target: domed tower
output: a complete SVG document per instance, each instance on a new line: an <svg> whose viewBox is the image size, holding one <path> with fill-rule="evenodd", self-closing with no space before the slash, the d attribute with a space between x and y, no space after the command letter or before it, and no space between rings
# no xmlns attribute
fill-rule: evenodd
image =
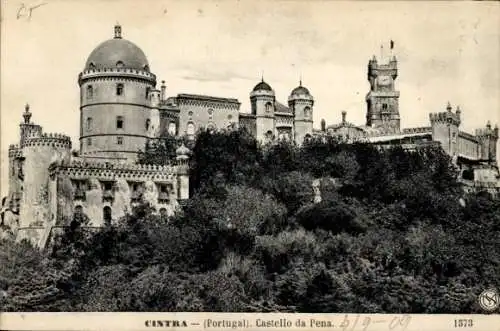
<svg viewBox="0 0 500 331"><path fill-rule="evenodd" d="M156 85L156 76L150 72L148 61L143 51L133 43L121 37L121 26L116 25L114 29L114 38L103 42L92 51L78 80L80 88L81 103L80 132L80 147L82 156L136 159L138 150L143 150L152 128L150 104L150 92L154 90Z"/></svg>
<svg viewBox="0 0 500 331"><path fill-rule="evenodd" d="M312 136L313 128L313 111L314 99L307 88L302 85L302 81L300 81L299 86L293 89L288 99L288 104L294 115L294 125L295 131L294 135L296 144L301 145L306 137Z"/></svg>
<svg viewBox="0 0 500 331"><path fill-rule="evenodd" d="M275 134L275 122L274 120L275 116L274 112L275 108L275 93L271 87L262 79L254 88L250 94L251 108L252 114L256 116L256 140L263 141L272 140Z"/></svg>

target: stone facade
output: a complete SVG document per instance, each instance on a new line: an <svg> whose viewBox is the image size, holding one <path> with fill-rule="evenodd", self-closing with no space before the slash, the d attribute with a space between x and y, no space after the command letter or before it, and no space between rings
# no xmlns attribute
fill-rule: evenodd
<svg viewBox="0 0 500 331"><path fill-rule="evenodd" d="M3 222L20 238L29 238L38 245L45 246L54 229L63 227L77 212L88 215L92 228L115 222L141 200L146 200L160 213L172 216L181 200L189 199L188 150L184 145L177 149L177 158L166 166L136 165L138 152L144 149L148 141L167 133L194 138L200 128L217 129L244 127L262 143L282 139L293 141L299 145L312 136L333 136L348 142L363 141L384 146L399 144L411 149L430 144L439 144L449 154L460 169L461 179L470 190L486 188L492 192L500 191L500 178L496 161L496 144L498 140L498 127L488 124L473 135L460 131L461 111L458 107L454 112L449 104L446 111L430 114L430 127L400 129L399 94L395 87L395 80L398 74L397 60L393 55L388 63L379 63L375 57L368 62L368 80L371 86L367 98L366 125L358 126L348 122L343 111L341 124L327 126L323 119L320 130L313 130L314 97L302 83L290 92L286 105L277 100L274 90L262 79L250 92L250 113L239 112L241 104L237 99L191 94L180 94L168 97L165 82L157 89L157 81L142 50L134 44L122 38L120 25L114 27L114 38L103 42L92 51L83 70L78 76L80 91L80 152L73 156L71 139L65 135L44 133L42 127L32 122L29 105L25 110L20 128L19 144L9 146L9 194L3 201Z"/></svg>

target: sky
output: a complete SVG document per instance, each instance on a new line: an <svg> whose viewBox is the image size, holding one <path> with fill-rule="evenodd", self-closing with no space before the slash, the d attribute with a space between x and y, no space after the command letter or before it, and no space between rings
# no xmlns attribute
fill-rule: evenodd
<svg viewBox="0 0 500 331"><path fill-rule="evenodd" d="M64 133L72 137L74 147L78 149L79 117L79 90L77 78L92 50L101 42L113 37L113 27L118 21L122 27L122 36L138 45L148 57L151 71L157 75L158 82L165 79L168 96L184 93L203 94L240 99L242 112L250 112L249 93L262 77L275 90L278 101L286 104L288 95L299 83L300 77L315 99L314 112L314 126L318 128L323 117L329 125L341 122L341 111L347 111L347 121L364 125L366 108L364 98L369 89L366 72L368 61L373 55L387 57L390 39L394 41L394 54L398 57L399 73L395 86L400 92L401 127L429 126L429 113L444 111L448 101L462 109L462 130L473 133L474 129L485 127L487 120L500 125L500 2L465 2L287 1L213 1L51 0L1 0L0 110L1 120L1 196L7 192L8 145L18 142L19 128L25 103L30 104L34 122L43 126L45 132Z"/></svg>

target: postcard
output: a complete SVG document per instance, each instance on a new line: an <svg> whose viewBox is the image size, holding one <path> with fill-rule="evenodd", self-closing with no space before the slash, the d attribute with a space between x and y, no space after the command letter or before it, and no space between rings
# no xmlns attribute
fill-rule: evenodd
<svg viewBox="0 0 500 331"><path fill-rule="evenodd" d="M500 330L500 174L499 170L500 76L500 2L260 1L116 1L5 0L1 2L1 121L0 330L9 330L207 330L240 329L257 330Z"/></svg>

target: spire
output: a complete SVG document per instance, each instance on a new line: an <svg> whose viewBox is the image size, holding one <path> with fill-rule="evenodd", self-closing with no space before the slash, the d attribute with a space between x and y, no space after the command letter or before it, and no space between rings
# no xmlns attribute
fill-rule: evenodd
<svg viewBox="0 0 500 331"><path fill-rule="evenodd" d="M451 112L452 108L450 103L448 100L447 107L446 108L448 112Z"/></svg>
<svg viewBox="0 0 500 331"><path fill-rule="evenodd" d="M32 116L32 113L29 111L30 107L28 103L26 103L25 108L25 112L23 113L24 121L25 124L29 124L31 116Z"/></svg>
<svg viewBox="0 0 500 331"><path fill-rule="evenodd" d="M346 123L346 117L347 113L346 111L342 111L342 124Z"/></svg>
<svg viewBox="0 0 500 331"><path fill-rule="evenodd" d="M261 82L264 82L263 74L263 70L261 73Z"/></svg>
<svg viewBox="0 0 500 331"><path fill-rule="evenodd" d="M114 27L114 38L116 39L120 39L122 38L121 33L121 25L117 22L115 26Z"/></svg>
<svg viewBox="0 0 500 331"><path fill-rule="evenodd" d="M302 87L302 74L300 74L299 82L299 86Z"/></svg>

